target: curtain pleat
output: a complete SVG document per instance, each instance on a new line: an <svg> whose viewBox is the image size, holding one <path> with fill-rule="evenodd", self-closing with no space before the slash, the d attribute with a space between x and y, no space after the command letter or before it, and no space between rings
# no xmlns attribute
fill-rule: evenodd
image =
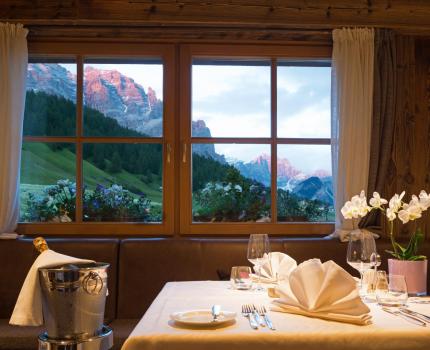
<svg viewBox="0 0 430 350"><path fill-rule="evenodd" d="M343 219L339 211L346 201L363 189L367 189L368 185L372 112L374 49L374 30L366 28L344 28L333 30L332 84L332 162L336 218L336 230L332 236L338 237L343 240L348 232L352 230L352 221Z"/></svg>
<svg viewBox="0 0 430 350"><path fill-rule="evenodd" d="M393 143L396 106L397 74L396 43L395 35L392 30L384 29L375 29L375 36L374 86L372 122L371 145L367 192L370 197L375 190L384 198L391 197L392 194L385 193L385 184L390 175L390 162ZM380 232L380 211L373 210L362 219L359 226L368 228L374 231Z"/></svg>
<svg viewBox="0 0 430 350"><path fill-rule="evenodd" d="M0 138L0 235L4 233L12 233L16 228L19 216L19 181L23 122L26 88L26 78L28 58L27 42L26 38L28 31L20 24L0 23Z"/></svg>

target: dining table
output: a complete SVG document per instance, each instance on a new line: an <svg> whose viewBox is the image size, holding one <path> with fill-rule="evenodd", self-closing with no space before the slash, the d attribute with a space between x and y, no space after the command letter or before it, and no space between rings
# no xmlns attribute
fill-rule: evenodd
<svg viewBox="0 0 430 350"><path fill-rule="evenodd" d="M334 350L338 349L383 350L411 350L430 350L430 324L423 326L410 322L404 318L384 311L376 302L367 302L372 318L372 323L368 325L357 325L326 320L281 312L270 311L272 299L266 291L244 290L233 289L228 281L190 281L186 282L167 282L123 345L122 350L213 350L217 349L234 350L257 350L261 349L276 350ZM210 310L213 305L220 305L222 310L236 312L236 318L230 323L197 327L178 323L171 319L171 315L176 312L191 310ZM242 316L242 307L245 303L266 307L273 324L276 329L272 330L267 327L251 328L248 319ZM430 315L430 304L408 303L408 309Z"/></svg>

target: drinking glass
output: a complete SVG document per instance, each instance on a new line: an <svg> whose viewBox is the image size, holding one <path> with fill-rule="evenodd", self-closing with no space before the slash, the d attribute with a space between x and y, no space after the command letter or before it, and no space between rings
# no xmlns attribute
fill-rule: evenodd
<svg viewBox="0 0 430 350"><path fill-rule="evenodd" d="M376 294L377 303L382 306L397 307L405 306L408 298L407 286L406 284L405 277L401 275L389 275L387 279L386 271L378 271L377 278L375 295Z"/></svg>
<svg viewBox="0 0 430 350"><path fill-rule="evenodd" d="M374 238L372 234L368 232L366 232L359 230L351 232L349 239L347 255L347 263L355 269L360 273L360 295L366 295L365 291L363 287L363 276L364 272L375 266L377 263L377 257L376 246Z"/></svg>
<svg viewBox="0 0 430 350"><path fill-rule="evenodd" d="M249 240L248 245L247 258L254 266L254 271L256 268L258 277L256 290L260 291L264 290L261 285L261 268L264 264L269 258L270 248L269 238L267 234L251 234Z"/></svg>
<svg viewBox="0 0 430 350"><path fill-rule="evenodd" d="M252 279L251 275L252 269L248 266L234 266L231 270L230 280L232 288L240 290L248 290L252 288Z"/></svg>

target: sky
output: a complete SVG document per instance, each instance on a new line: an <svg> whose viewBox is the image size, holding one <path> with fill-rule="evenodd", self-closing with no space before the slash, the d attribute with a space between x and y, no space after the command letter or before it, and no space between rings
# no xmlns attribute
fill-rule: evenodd
<svg viewBox="0 0 430 350"><path fill-rule="evenodd" d="M270 137L270 66L221 66L193 65L192 104L192 119L205 121L213 137ZM330 97L331 71L330 67L292 67L280 66L277 72L277 89L278 137L315 138L330 138ZM291 146L279 146L278 157L289 159L294 166L307 174L322 169L331 173L331 161L330 146L323 145L307 146L289 145ZM247 145L215 144L216 152L231 158L249 162L262 153L270 154L270 148L265 145Z"/></svg>

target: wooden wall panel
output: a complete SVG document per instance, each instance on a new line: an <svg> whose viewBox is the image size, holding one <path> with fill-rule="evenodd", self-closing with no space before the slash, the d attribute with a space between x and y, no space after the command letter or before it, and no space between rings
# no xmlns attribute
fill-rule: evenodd
<svg viewBox="0 0 430 350"><path fill-rule="evenodd" d="M394 139L390 175L386 185L386 193L393 194L406 190L405 200L409 201L411 194L417 194L423 189L430 192L430 85L430 42L409 36L400 36L397 40L397 48L399 52L397 69L398 75L397 96ZM430 239L430 214L427 210L419 221L404 225L398 225L397 234L401 237L405 237L419 225L426 233L427 239Z"/></svg>
<svg viewBox="0 0 430 350"><path fill-rule="evenodd" d="M273 0L182 0L178 1L166 0L1 0L0 5L0 19L19 21L27 25L40 24L48 25L57 24L80 25L176 25L180 24L193 25L232 26L271 28L330 28L342 26L375 26L401 29L409 32L430 30L430 2L426 0Z"/></svg>

